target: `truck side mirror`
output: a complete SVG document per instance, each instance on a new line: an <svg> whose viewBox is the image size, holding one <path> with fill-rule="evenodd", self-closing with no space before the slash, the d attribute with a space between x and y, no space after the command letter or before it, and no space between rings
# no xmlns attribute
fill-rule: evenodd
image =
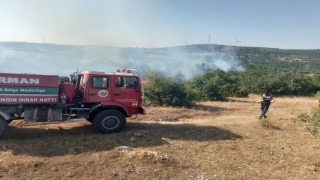
<svg viewBox="0 0 320 180"><path fill-rule="evenodd" d="M139 86L138 85L137 81L133 81L133 89L135 89Z"/></svg>

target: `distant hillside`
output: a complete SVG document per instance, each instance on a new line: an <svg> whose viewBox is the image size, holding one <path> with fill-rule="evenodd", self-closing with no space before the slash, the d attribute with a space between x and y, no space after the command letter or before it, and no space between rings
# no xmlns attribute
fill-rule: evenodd
<svg viewBox="0 0 320 180"><path fill-rule="evenodd" d="M320 68L320 50L288 50L269 48L230 46L226 46L213 44L207 45L194 45L159 48L123 48L103 46L86 46L64 45L16 42L0 42L0 58L1 72L26 73L34 73L51 74L68 75L77 69L81 70L112 71L116 68L129 67L136 68L142 71L146 71L151 69L155 69L172 76L176 75L179 72L183 74L188 78L204 73L206 69L221 69L225 71L233 70L236 71L243 71L248 66L253 65L288 68L303 71L307 73L318 73Z"/></svg>
<svg viewBox="0 0 320 180"><path fill-rule="evenodd" d="M236 47L237 54L242 63L246 66L251 65L258 65L271 67L278 68L290 68L288 69L303 71L307 73L320 73L320 49L304 50L290 50L270 48L250 47Z"/></svg>
<svg viewBox="0 0 320 180"><path fill-rule="evenodd" d="M320 49L301 50L285 49L270 48L258 47L248 47L234 46L212 45L192 45L188 46L179 47L189 52L209 53L210 52L227 52L231 49L235 50L237 57L241 62L246 67L251 65L264 66L275 68L288 68L293 70L297 70L311 73L320 72Z"/></svg>

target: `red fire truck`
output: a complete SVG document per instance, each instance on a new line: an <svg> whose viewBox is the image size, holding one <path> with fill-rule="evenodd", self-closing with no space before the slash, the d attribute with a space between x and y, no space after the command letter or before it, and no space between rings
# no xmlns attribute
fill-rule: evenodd
<svg viewBox="0 0 320 180"><path fill-rule="evenodd" d="M136 69L116 69L116 71L111 73L92 71L77 72L70 75L71 81L67 82L59 83L59 75L53 75L21 74L4 73L0 73L0 137L5 131L9 123L13 120L21 120L37 122L40 121L49 121L62 120L63 114L68 115L68 121L71 115L75 115L79 118L84 118L93 124L93 127L99 132L105 134L119 131L126 125L126 117L130 117L134 115L145 114L145 110L143 105L144 97L144 92L142 78Z"/></svg>

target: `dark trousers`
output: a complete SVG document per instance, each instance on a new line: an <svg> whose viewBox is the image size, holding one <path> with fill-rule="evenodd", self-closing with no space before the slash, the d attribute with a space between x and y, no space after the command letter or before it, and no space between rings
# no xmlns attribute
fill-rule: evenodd
<svg viewBox="0 0 320 180"><path fill-rule="evenodd" d="M262 110L261 118L263 116L267 113L269 106L270 105L261 105L261 112Z"/></svg>

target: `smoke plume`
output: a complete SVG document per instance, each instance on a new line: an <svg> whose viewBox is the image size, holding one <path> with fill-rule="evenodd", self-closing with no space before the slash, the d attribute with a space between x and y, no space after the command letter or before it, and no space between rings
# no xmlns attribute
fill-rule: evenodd
<svg viewBox="0 0 320 180"><path fill-rule="evenodd" d="M197 75L201 75L207 71L212 71L219 69L226 71L245 71L238 58L235 49L232 47L216 45L194 45L173 47L161 48L123 48L103 46L80 46L66 45L44 44L29 43L9 42L4 42L0 44L0 58L1 72L12 73L31 73L53 75L61 75L66 76L77 70L82 71L86 70L93 71L99 71L112 72L117 68L134 68L144 73L148 72L148 70L153 70L158 71L168 76L174 76L178 74L183 74L186 79L190 79Z"/></svg>

